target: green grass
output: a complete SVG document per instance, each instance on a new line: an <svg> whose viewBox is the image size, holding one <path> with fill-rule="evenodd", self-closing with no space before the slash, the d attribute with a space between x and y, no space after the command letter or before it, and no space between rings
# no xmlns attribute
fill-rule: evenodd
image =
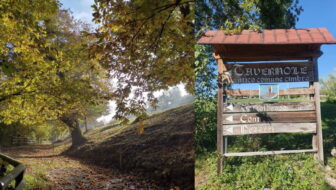
<svg viewBox="0 0 336 190"><path fill-rule="evenodd" d="M269 156L250 157L238 158L229 158L224 161L224 169L221 175L217 176L216 167L217 156L213 153L207 153L196 158L196 187L200 190L221 190L219 189L232 190L240 189L242 190L249 189L253 190L266 189L286 189L290 190L295 189L299 190L304 189L308 189L325 190L330 189L326 183L323 176L323 168L316 163L315 162L312 155L306 154L287 155Z"/></svg>
<svg viewBox="0 0 336 190"><path fill-rule="evenodd" d="M217 156L214 151L209 153L201 153L197 154L195 171L196 179L196 189L202 190L209 189L224 189L228 190L239 189L296 189L317 189L321 190L332 189L325 181L324 176L326 172L323 167L314 160L312 154L298 154L288 155L266 156L245 157L241 158L235 157L224 160L224 172L219 176L217 176ZM287 149L294 148L307 148L311 147L311 135L278 134L280 135L266 135L255 137L230 137L229 142L229 150L234 151L256 151L251 149L255 148L257 151L266 150L277 150L282 147ZM336 146L336 104L321 102L322 127L323 129L325 163L331 167L334 173L332 176L336 176L336 159L330 155L330 150ZM245 102L251 102L251 100L242 100ZM258 99L254 99L253 102L258 102ZM259 145L254 147L253 143Z"/></svg>
<svg viewBox="0 0 336 190"><path fill-rule="evenodd" d="M74 165L69 165L68 163L59 161L54 159L50 159L50 161L37 159L32 159L25 161L28 171L25 176L24 180L25 180L26 184L24 188L26 190L30 190L36 188L46 188L50 186L50 181L47 179L46 174L50 171L54 169L61 168L74 167Z"/></svg>
<svg viewBox="0 0 336 190"><path fill-rule="evenodd" d="M67 158L59 154L68 148L70 144L64 142L60 143L54 145L56 146L48 145L28 145L24 146L7 148L4 153L24 164L26 167L24 178L25 182L24 190L40 189L49 189L50 185L50 181L46 175L51 171L55 169L64 168L80 168L86 166L78 161Z"/></svg>

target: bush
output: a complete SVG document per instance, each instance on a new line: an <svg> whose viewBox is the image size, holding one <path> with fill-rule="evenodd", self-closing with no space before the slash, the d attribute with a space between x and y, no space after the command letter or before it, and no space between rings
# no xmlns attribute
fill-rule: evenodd
<svg viewBox="0 0 336 190"><path fill-rule="evenodd" d="M202 152L211 151L216 149L216 140L217 140L216 136L217 112L217 98L215 97L216 98L202 99L199 98L195 100L194 105L195 119L196 125L195 136L196 152Z"/></svg>
<svg viewBox="0 0 336 190"><path fill-rule="evenodd" d="M321 87L321 94L325 95L326 97L326 101L330 103L336 103L336 75L334 74L329 74L326 80L320 79Z"/></svg>

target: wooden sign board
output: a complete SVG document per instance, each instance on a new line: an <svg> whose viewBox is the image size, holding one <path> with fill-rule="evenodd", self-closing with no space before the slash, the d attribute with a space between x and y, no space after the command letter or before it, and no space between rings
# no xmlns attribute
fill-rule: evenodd
<svg viewBox="0 0 336 190"><path fill-rule="evenodd" d="M284 123L301 122L316 122L316 115L315 111L309 111L305 112L275 112L253 113L242 113L224 114L223 117L223 124L237 124L256 123L263 123L280 122Z"/></svg>
<svg viewBox="0 0 336 190"><path fill-rule="evenodd" d="M317 81L317 80L314 74L314 68L312 62L283 62L279 63L247 63L231 64L227 64L228 70L227 75L230 76L233 83L269 83L292 82L308 82Z"/></svg>
<svg viewBox="0 0 336 190"><path fill-rule="evenodd" d="M313 95L315 94L315 90L311 88L300 88L296 89L293 89L279 90L279 95ZM259 90L226 90L226 94L229 96L258 96L259 94Z"/></svg>
<svg viewBox="0 0 336 190"><path fill-rule="evenodd" d="M227 136L234 135L264 134L269 133L316 133L316 118L315 105L313 101L307 102L274 102L252 103L236 103L226 104L223 108L223 135Z"/></svg>
<svg viewBox="0 0 336 190"><path fill-rule="evenodd" d="M223 108L224 113L245 112L249 112L253 113L260 112L278 112L283 111L281 112L300 111L311 111L315 110L315 104L312 100L308 102L275 102L255 103L233 103L225 104Z"/></svg>
<svg viewBox="0 0 336 190"><path fill-rule="evenodd" d="M281 133L316 133L316 123L264 123L260 124L256 124L234 125L224 125L223 128L223 136L242 135L260 134Z"/></svg>

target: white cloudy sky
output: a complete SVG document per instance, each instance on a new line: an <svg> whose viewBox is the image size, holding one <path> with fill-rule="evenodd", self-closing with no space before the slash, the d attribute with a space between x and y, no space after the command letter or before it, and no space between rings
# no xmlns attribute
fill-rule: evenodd
<svg viewBox="0 0 336 190"><path fill-rule="evenodd" d="M94 0L60 0L60 1L62 4L62 8L66 9L70 9L73 13L75 18L78 19L85 21L85 22L93 24L92 21L92 10L91 5L95 4L94 3Z"/></svg>
<svg viewBox="0 0 336 190"><path fill-rule="evenodd" d="M112 119L115 114L116 109L116 105L114 101L109 101L109 114L102 116L97 119L98 122L103 122L105 124L109 123ZM185 89L185 85L181 83L182 84L177 85L178 88L182 97L185 96L189 95L188 93ZM164 91L165 90L159 90L161 91L156 91L154 94L155 97L159 97L159 96L163 95ZM170 87L168 91L173 89L175 87Z"/></svg>

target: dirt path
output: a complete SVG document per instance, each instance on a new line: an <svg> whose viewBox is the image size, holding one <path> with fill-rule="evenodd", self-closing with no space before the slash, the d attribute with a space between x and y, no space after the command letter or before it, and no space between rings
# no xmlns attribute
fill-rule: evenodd
<svg viewBox="0 0 336 190"><path fill-rule="evenodd" d="M37 146L26 146L6 149L4 153L24 163L27 167L25 176L25 180L27 183L26 189L44 189L67 190L77 189L82 190L90 190L95 189L95 190L130 189L160 189L160 188L148 180L144 180L136 176L128 174L123 174L117 171L90 165L62 155L60 153L66 149L66 146L60 146L54 147L50 145L41 145Z"/></svg>
<svg viewBox="0 0 336 190"><path fill-rule="evenodd" d="M58 169L55 169L47 173L47 178L54 183L55 189L70 189L68 190L77 189L94 189L98 190L117 189L158 189L155 186L147 182L141 181L133 176L120 175L116 174L112 175L102 170L94 170L90 168L62 168Z"/></svg>

